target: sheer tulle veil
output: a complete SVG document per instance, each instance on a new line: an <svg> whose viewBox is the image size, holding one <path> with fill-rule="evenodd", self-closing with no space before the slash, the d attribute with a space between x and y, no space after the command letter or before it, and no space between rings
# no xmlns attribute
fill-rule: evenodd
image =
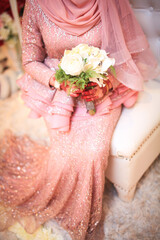
<svg viewBox="0 0 160 240"><path fill-rule="evenodd" d="M116 64L117 79L126 86L135 90L140 91L143 89L143 81L151 79L158 75L159 71L157 67L158 64L149 47L147 39L132 10L128 0L120 1L122 0L99 0L99 8L101 16L102 25L104 30L102 33L102 48L109 52L111 56L115 58Z"/></svg>

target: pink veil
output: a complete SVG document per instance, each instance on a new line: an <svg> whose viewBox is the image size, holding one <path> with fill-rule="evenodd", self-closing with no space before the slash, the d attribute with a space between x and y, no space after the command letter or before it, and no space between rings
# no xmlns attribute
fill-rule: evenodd
<svg viewBox="0 0 160 240"><path fill-rule="evenodd" d="M117 78L121 83L130 88L137 91L141 91L143 88L143 81L146 80L152 79L157 76L158 72L157 68L158 64L149 47L147 39L135 17L128 0L99 0L99 8L102 22L102 26L104 30L102 33L102 48L106 50L110 55L110 56L115 58L116 62L116 68Z"/></svg>

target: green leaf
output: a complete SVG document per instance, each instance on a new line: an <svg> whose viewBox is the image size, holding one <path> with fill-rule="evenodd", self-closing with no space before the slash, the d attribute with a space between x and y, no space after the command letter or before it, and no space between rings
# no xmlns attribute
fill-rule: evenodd
<svg viewBox="0 0 160 240"><path fill-rule="evenodd" d="M111 73L116 79L116 71L114 67L113 66L109 66L111 67L109 68L111 72Z"/></svg>
<svg viewBox="0 0 160 240"><path fill-rule="evenodd" d="M87 58L83 58L84 62L86 63L87 62Z"/></svg>

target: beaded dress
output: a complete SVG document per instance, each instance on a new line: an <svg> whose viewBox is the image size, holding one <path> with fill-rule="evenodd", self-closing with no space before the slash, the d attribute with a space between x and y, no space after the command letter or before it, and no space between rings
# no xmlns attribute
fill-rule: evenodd
<svg viewBox="0 0 160 240"><path fill-rule="evenodd" d="M86 43L97 47L101 47L101 22L90 30L81 36L72 36L61 29L48 19L37 2L36 0L27 0L23 20L23 63L26 74L17 82L22 91L22 97L25 103L31 110L30 117L36 118L43 117L46 123L50 137L50 146L46 147L40 146L28 138L11 136L9 140L4 138L5 146L5 150L1 155L0 159L3 164L3 170L1 176L1 191L0 195L2 202L7 208L7 213L1 217L1 229L4 229L18 220L28 232L32 233L40 225L51 219L56 220L62 227L68 231L72 239L78 240L90 239L90 233L93 232L100 221L102 213L102 202L105 180L105 172L107 165L111 139L113 131L120 116L122 103L126 103L130 107L135 103L137 96L137 92L128 88L115 80L112 82L114 90L112 94L101 99L95 102L97 113L91 117L86 112L84 101L79 98L74 100L69 95L66 99L66 93L62 91L57 92L49 88L49 80L59 60L63 55L65 49L70 49L81 43ZM62 121L65 113L68 117L69 132L61 133L58 128L54 123L56 115L61 116L60 121ZM67 104L64 99L70 103L68 108L64 109L57 105L58 100L62 104ZM63 129L63 125L59 127Z"/></svg>

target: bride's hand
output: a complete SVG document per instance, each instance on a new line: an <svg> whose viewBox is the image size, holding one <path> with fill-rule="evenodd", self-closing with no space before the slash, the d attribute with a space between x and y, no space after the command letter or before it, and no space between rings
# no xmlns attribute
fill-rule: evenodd
<svg viewBox="0 0 160 240"><path fill-rule="evenodd" d="M66 85L66 87L64 81L61 85L60 83L60 89L64 90L67 94L73 97L78 97L83 91L84 90L76 89L78 88L74 85L73 84L71 88L69 84Z"/></svg>
<svg viewBox="0 0 160 240"><path fill-rule="evenodd" d="M49 86L51 89L55 89L55 88L59 90L60 90L60 84L55 78L55 74L53 74L49 80Z"/></svg>
<svg viewBox="0 0 160 240"><path fill-rule="evenodd" d="M98 84L93 82L89 83L87 87L91 87L93 89L87 90L86 88L86 90L82 92L82 99L85 99L83 100L90 102L88 101L93 101L99 99L103 97L107 94L108 94L112 87L111 86L111 82L108 80L107 80L105 85L104 87L100 87Z"/></svg>
<svg viewBox="0 0 160 240"><path fill-rule="evenodd" d="M65 83L64 82L60 84L55 78L55 75L53 74L50 79L49 82L49 86L51 89L55 89L55 88L59 90L63 90L69 95L73 97L78 97L82 92L82 90L76 88L76 86L74 85L70 88L69 82L65 87Z"/></svg>
<svg viewBox="0 0 160 240"><path fill-rule="evenodd" d="M105 87L98 87L100 86L96 83L89 83L87 87L93 87L92 89L88 90L86 88L86 90L82 92L82 99L83 99L88 102L91 101L92 101L102 98L107 92L107 88Z"/></svg>

